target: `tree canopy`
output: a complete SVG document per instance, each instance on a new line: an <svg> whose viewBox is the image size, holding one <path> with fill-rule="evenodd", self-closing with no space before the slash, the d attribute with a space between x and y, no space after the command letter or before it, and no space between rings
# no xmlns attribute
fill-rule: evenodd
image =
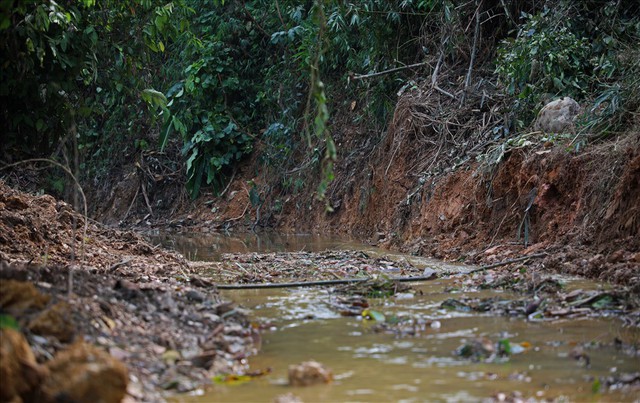
<svg viewBox="0 0 640 403"><path fill-rule="evenodd" d="M337 1L246 0L230 2L193 0L65 1L18 1L1 3L0 32L0 139L5 163L34 155L65 159L70 143L80 152L85 178L97 175L124 149L164 148L167 144L179 142L186 173L185 184L194 197L205 184L220 190L238 162L246 157L259 141L264 162L278 165L300 147L313 154L316 165L324 166L324 189L331 178L331 165L336 153L330 131L330 113L340 103L352 98L360 102L366 120L383 128L393 112L397 93L445 66L465 67L478 58L488 79L502 88L521 127L528 125L545 94L573 96L600 111L584 123L587 129L605 133L617 130L625 123L624 115L638 108L638 43L640 36L640 6L633 0L604 1L600 0L547 2L529 1L381 0ZM390 71L395 72L365 80L361 76ZM422 66L411 69L397 68L411 65Z"/></svg>

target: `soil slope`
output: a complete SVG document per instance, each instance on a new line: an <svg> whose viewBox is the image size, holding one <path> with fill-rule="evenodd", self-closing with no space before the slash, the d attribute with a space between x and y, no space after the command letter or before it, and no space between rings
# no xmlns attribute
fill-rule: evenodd
<svg viewBox="0 0 640 403"><path fill-rule="evenodd" d="M243 311L230 302L222 300L212 282L195 275L182 256L149 245L138 234L109 229L93 222L88 223L84 234L85 219L68 205L49 196L33 196L11 189L0 180L0 300L2 355L2 389L10 394L0 396L0 400L31 401L119 401L125 390L129 398L140 401L162 401L163 393L192 391L209 383L212 375L221 373L242 374L247 368L246 357L256 352L260 345L260 336L251 325ZM13 337L6 318L15 318L19 329L26 337ZM84 391L93 391L91 395L81 395ZM32 379L26 387L23 379Z"/></svg>

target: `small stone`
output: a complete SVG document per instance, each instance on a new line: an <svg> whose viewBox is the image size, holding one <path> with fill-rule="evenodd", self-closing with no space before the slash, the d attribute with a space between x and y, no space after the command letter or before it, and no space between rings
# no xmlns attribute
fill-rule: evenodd
<svg viewBox="0 0 640 403"><path fill-rule="evenodd" d="M315 361L307 361L297 365L290 365L288 373L289 382L290 386L309 386L319 384L326 384L332 382L333 378L332 372L321 364Z"/></svg>
<svg viewBox="0 0 640 403"><path fill-rule="evenodd" d="M190 290L186 292L186 295L187 299L197 302L203 302L206 300L206 296L202 293L196 290Z"/></svg>
<svg viewBox="0 0 640 403"><path fill-rule="evenodd" d="M426 267L428 268L425 268L422 274L423 277L430 277L436 275L436 270Z"/></svg>
<svg viewBox="0 0 640 403"><path fill-rule="evenodd" d="M617 263L623 260L624 256L624 250L618 250L612 253L607 257L607 261L612 264Z"/></svg>

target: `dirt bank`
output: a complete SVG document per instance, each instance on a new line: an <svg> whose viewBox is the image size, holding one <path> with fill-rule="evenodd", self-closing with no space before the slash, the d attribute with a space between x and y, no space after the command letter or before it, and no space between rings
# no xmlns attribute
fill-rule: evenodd
<svg viewBox="0 0 640 403"><path fill-rule="evenodd" d="M221 299L212 283L193 274L183 256L151 246L135 233L117 231L89 221L84 235L85 219L68 205L49 196L33 196L13 190L0 181L0 312L2 316L3 389L13 391L6 398L10 400L18 396L31 401L59 400L64 396L92 400L81 391L95 389L93 397L116 396L104 401L118 401L125 386L128 398L143 401L159 401L165 393L190 391L207 386L212 375L221 373L242 374L246 369L246 358L259 348L260 338L241 309ZM97 361L103 368L94 378L81 375L93 367L84 367ZM27 345L18 337L9 336L7 327L19 329L26 337ZM18 320L14 326L6 323L11 318ZM25 379L33 381L26 387L21 382ZM28 363L26 367L22 364L12 367L15 362Z"/></svg>
<svg viewBox="0 0 640 403"><path fill-rule="evenodd" d="M549 256L535 263L545 269L623 284L632 284L640 292L640 131L636 129L611 139L577 147L574 136L548 136L537 131L512 139L495 141L477 138L462 151L433 134L433 141L419 138L405 127L393 126L379 140L372 140L373 133L351 123L337 124L334 130L340 153L334 180L327 193L333 213L325 212L323 202L315 200L314 188L318 178L317 172L293 177L308 180L304 191L286 192L268 167L262 167L257 158L242 167L223 196L204 195L170 223L187 230L214 231L230 228L276 228L281 231L321 232L345 234L385 247L421 255L476 264L490 263L526 254L546 252ZM255 184L261 200L260 204L251 203L249 184ZM352 121L344 116L336 121Z"/></svg>

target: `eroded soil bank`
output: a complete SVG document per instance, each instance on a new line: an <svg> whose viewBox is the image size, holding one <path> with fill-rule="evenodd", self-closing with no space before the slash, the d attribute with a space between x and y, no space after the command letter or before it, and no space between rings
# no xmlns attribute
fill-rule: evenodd
<svg viewBox="0 0 640 403"><path fill-rule="evenodd" d="M334 212L325 212L324 203L315 199L314 186L317 174L306 177L310 182L302 192L285 192L269 170L254 160L242 167L221 198L206 194L171 220L142 221L142 226L167 226L192 231L218 231L231 228L276 228L281 231L344 234L372 244L417 255L473 264L486 264L530 254L546 254L530 263L546 271L579 275L608 282L631 285L635 293L640 291L640 132L631 131L617 138L591 145L576 151L569 136L559 136L552 141L539 132L524 137L517 145L511 142L484 144L479 155L470 153L459 156L460 163L438 171L420 170L425 163L457 153L454 147L425 147L423 141L393 128L378 144L371 144L371 133L353 126L348 130L337 130L336 139L341 154L336 169L336 178L326 193ZM252 192L259 192L261 202L257 205L249 198Z"/></svg>

